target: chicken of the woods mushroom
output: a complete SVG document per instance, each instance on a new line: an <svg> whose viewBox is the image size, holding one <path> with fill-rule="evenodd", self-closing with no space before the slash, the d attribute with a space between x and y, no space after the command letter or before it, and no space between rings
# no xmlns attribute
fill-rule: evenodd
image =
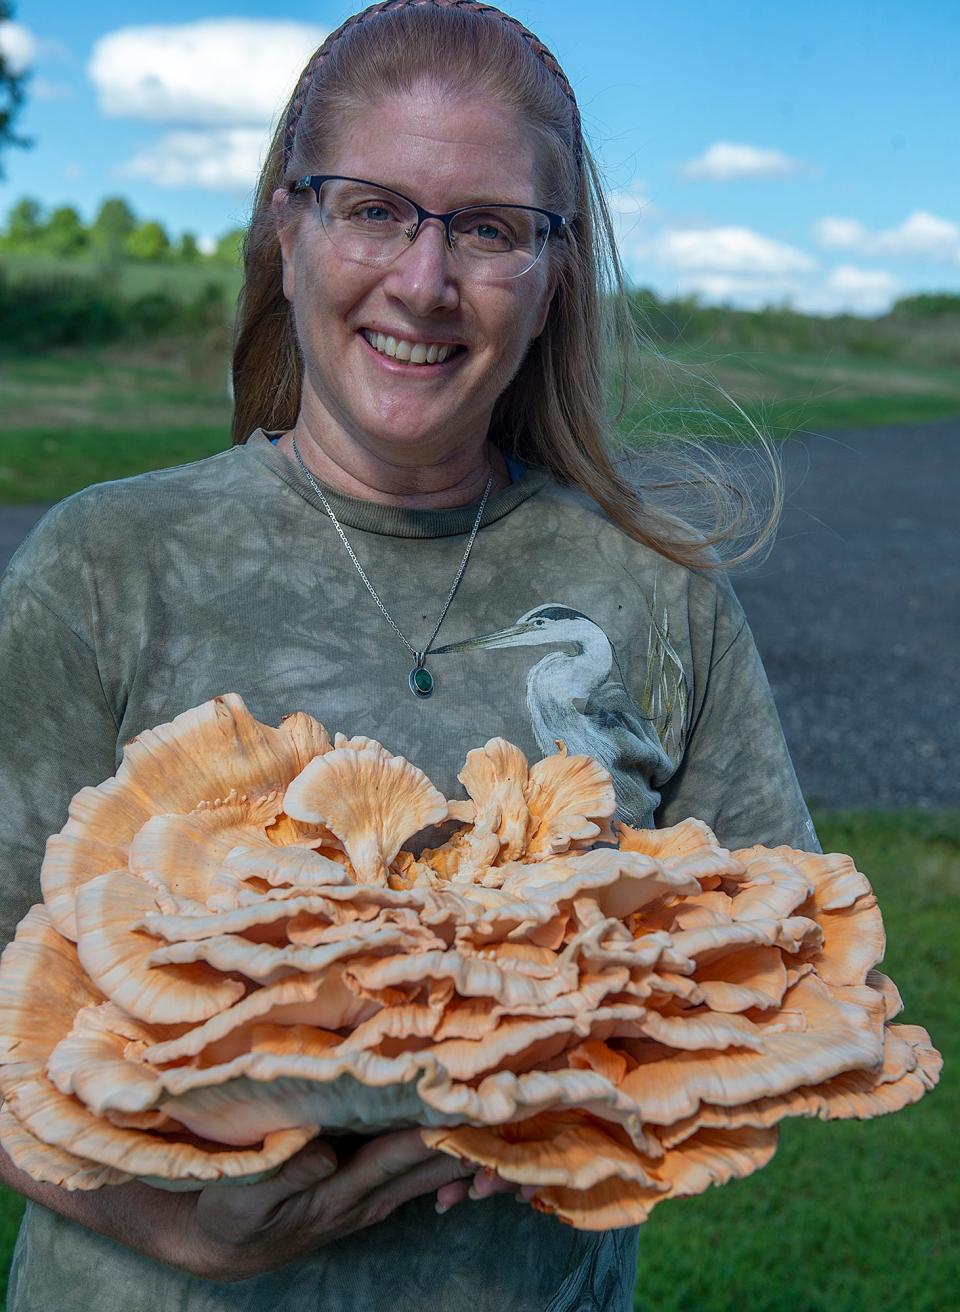
<svg viewBox="0 0 960 1312"><path fill-rule="evenodd" d="M905 1108L936 1084L942 1062L923 1027L893 1022L903 1006L895 984L876 968L886 947L881 914L868 880L847 856L757 846L728 852L697 818L657 831L616 824L612 778L593 758L558 752L532 765L503 738L468 751L460 779L469 800L447 800L415 765L370 738L334 736L305 712L286 717L277 729L256 721L237 694L223 694L129 742L116 776L73 797L66 826L49 840L41 873L43 901L28 912L0 963L0 1140L17 1165L36 1179L85 1190L140 1177L171 1189L265 1176L316 1135L422 1126L429 1145L493 1168L507 1180L535 1187L533 1206L583 1230L639 1224L657 1203L749 1174L772 1159L783 1117L867 1118ZM428 829L442 841L417 851L415 836Z"/></svg>

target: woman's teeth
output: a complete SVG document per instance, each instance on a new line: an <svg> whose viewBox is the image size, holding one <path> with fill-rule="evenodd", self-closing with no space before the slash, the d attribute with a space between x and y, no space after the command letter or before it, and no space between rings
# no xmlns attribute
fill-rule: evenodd
<svg viewBox="0 0 960 1312"><path fill-rule="evenodd" d="M362 329L364 337L374 349L391 357L413 364L427 364L442 363L459 347L453 345L442 345L408 341Z"/></svg>

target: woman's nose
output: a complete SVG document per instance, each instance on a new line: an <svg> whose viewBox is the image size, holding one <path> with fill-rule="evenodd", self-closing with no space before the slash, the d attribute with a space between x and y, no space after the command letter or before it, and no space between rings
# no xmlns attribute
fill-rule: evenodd
<svg viewBox="0 0 960 1312"><path fill-rule="evenodd" d="M421 315L438 308L453 309L459 302L459 277L455 253L448 247L444 225L438 220L427 219L421 224L412 243L400 252L388 267L384 279L385 289Z"/></svg>

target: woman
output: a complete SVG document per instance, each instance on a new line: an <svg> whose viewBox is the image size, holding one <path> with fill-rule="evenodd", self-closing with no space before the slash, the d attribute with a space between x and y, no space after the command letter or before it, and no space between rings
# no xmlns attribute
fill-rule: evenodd
<svg viewBox="0 0 960 1312"><path fill-rule="evenodd" d="M726 844L816 845L751 634L712 549L725 533L703 537L638 498L615 470L605 442L601 250L610 233L570 87L552 55L512 19L475 0L390 0L350 19L312 58L292 98L264 170L249 236L235 367L235 447L200 463L87 489L51 510L17 555L4 581L0 668L6 746L3 825L7 936L36 895L44 838L63 824L70 796L114 773L130 737L223 691L237 691L263 722L303 708L336 730L370 735L419 764L448 796L462 795L456 776L468 748L503 734L536 760L563 742L601 758L614 775L622 817L648 826L700 815ZM6 1162L4 1179L31 1199L12 1271L10 1308L362 1309L617 1309L631 1306L637 1230L580 1234L529 1208L518 1208L501 1180L466 1180L463 1165L425 1149L412 1129L368 1141L351 1153L318 1139L266 1184L170 1195L136 1183L83 1195L33 1183Z"/></svg>

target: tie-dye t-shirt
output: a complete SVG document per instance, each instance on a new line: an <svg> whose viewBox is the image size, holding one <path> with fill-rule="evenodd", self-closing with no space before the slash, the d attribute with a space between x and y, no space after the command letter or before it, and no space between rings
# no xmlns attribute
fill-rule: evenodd
<svg viewBox="0 0 960 1312"><path fill-rule="evenodd" d="M72 794L115 773L128 739L220 693L237 692L258 719L276 725L286 713L304 709L333 730L372 736L421 767L448 798L466 796L456 777L468 750L500 735L517 744L532 762L558 747L597 756L613 774L621 816L634 825L670 825L691 814L705 820L731 849L757 842L819 850L752 635L726 576L676 566L622 534L590 499L529 468L489 501L465 572L427 664L436 682L432 697L418 700L407 685L412 659L374 603L315 493L296 466L258 430L247 443L192 464L88 488L49 510L16 554L0 585L0 846L4 859L0 905L4 942L39 893L38 874L46 837L63 826ZM384 1221L265 1275L231 1285L203 1281L157 1263L34 1204L27 1208L11 1276L10 1312L88 1306L103 1312L174 1308L189 1312L378 1312L566 1312L631 1308L638 1230L580 1233L503 1195L435 1215L432 1195L406 1204ZM329 490L329 500L370 580L412 646L425 645L443 607L479 506L416 511L351 499Z"/></svg>

